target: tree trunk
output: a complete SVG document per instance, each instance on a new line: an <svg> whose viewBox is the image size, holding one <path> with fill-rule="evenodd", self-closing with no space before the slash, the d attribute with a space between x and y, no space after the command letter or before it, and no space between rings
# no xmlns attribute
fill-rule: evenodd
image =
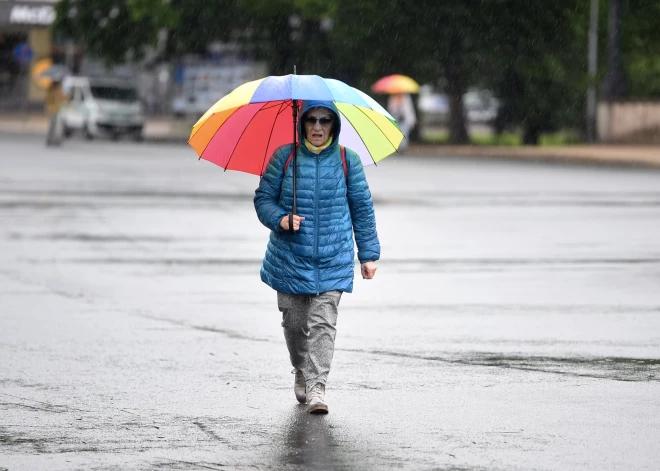
<svg viewBox="0 0 660 471"><path fill-rule="evenodd" d="M525 145L538 145L540 137L541 131L541 127L533 123L527 123L523 125L523 129L522 144Z"/></svg>
<svg viewBox="0 0 660 471"><path fill-rule="evenodd" d="M621 25L622 19L621 4L621 0L609 0L608 42L608 63L607 70L603 85L603 98L608 99L624 98L627 94L627 89L621 57Z"/></svg>
<svg viewBox="0 0 660 471"><path fill-rule="evenodd" d="M461 66L462 53L461 40L456 34L453 34L450 40L450 45L446 68L447 73L446 77L448 84L449 112L450 110L449 127L449 142L452 144L465 144L469 143L469 139L466 126L464 109L462 100L465 88Z"/></svg>

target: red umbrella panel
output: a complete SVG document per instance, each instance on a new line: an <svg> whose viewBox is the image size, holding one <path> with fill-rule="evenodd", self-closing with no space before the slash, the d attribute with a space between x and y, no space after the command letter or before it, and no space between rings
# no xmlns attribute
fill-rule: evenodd
<svg viewBox="0 0 660 471"><path fill-rule="evenodd" d="M215 116L214 138L209 140L205 148L195 149L200 156L203 152L206 159L228 170L234 170L261 175L268 163L268 159L278 147L291 143L294 133L292 115L292 100L281 100L262 103L247 104L237 109L228 110ZM228 147L228 141L236 144Z"/></svg>

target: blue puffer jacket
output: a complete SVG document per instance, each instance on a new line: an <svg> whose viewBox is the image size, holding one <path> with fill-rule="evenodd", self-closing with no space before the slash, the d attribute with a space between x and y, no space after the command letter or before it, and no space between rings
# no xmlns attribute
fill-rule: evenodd
<svg viewBox="0 0 660 471"><path fill-rule="evenodd" d="M360 263L379 260L380 246L376 230L375 217L371 195L359 155L346 148L347 177L344 172L339 145L340 120L338 110L332 102L305 101L301 114L312 108L321 106L331 110L336 116L337 126L332 144L317 155L311 152L302 144L297 150L297 214L305 218L295 235L283 230L279 225L280 220L292 211L292 185L293 159L284 173L284 166L292 150L292 144L282 146L275 151L255 193L254 204L259 220L272 231L261 270L261 280L277 291L290 294L317 294L332 290L352 292L354 269L354 231ZM301 119L298 128L299 136L304 136Z"/></svg>

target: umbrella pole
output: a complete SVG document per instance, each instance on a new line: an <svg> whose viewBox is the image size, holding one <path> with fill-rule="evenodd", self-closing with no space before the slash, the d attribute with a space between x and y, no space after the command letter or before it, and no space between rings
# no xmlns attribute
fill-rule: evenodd
<svg viewBox="0 0 660 471"><path fill-rule="evenodd" d="M293 197L292 208L292 212L289 216L289 221L290 233L294 235L295 231L293 225L293 215L297 214L296 193L296 173L297 165L296 158L297 160L296 135L296 126L298 111L298 104L296 99L292 99L293 111L293 163L293 182L292 187ZM296 73L296 67L294 64L294 76Z"/></svg>

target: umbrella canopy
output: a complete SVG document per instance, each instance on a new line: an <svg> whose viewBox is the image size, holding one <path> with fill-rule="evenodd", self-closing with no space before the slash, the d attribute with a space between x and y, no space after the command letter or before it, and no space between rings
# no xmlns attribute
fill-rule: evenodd
<svg viewBox="0 0 660 471"><path fill-rule="evenodd" d="M66 76L70 74L69 70L66 66L59 64L54 64L47 68L38 75L38 78L43 79L49 79L55 81L62 81Z"/></svg>
<svg viewBox="0 0 660 471"><path fill-rule="evenodd" d="M214 104L193 127L188 143L200 157L227 169L262 175L274 150L280 146L292 142L295 132L295 124L292 115L294 103L298 100L333 101L340 112L341 122L340 144L355 150L364 165L373 164L397 151L403 137L393 117L373 99L364 93L337 80L324 78L314 75L287 75L283 76L271 76L243 84Z"/></svg>
<svg viewBox="0 0 660 471"><path fill-rule="evenodd" d="M419 93L419 84L413 79L404 75L394 74L382 78L372 85L372 91L376 93L394 94L407 93Z"/></svg>
<svg viewBox="0 0 660 471"><path fill-rule="evenodd" d="M44 89L48 88L53 81L62 81L70 72L67 67L59 64L54 64L50 58L45 58L36 62L32 70L32 77L37 86Z"/></svg>

